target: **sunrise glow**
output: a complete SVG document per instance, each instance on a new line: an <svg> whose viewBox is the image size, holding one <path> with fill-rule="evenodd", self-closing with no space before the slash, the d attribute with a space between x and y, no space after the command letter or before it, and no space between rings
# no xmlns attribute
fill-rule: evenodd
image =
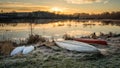
<svg viewBox="0 0 120 68"><path fill-rule="evenodd" d="M81 13L85 13L96 14L104 12L107 12L120 11L118 8L119 8L119 4L120 0L44 0L40 1L38 0L36 1L32 0L28 1L30 2L22 0L17 2L16 0L11 1L1 0L0 4L0 8L1 12L10 12L14 11L19 12L26 12L41 11L56 12L62 13L65 14Z"/></svg>
<svg viewBox="0 0 120 68"><path fill-rule="evenodd" d="M57 7L55 7L51 8L51 11L54 12L63 12L63 10L62 9Z"/></svg>

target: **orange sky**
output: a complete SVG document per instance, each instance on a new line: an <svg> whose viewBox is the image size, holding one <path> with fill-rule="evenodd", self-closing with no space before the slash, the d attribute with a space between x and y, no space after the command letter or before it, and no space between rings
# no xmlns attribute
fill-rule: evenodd
<svg viewBox="0 0 120 68"><path fill-rule="evenodd" d="M109 12L116 11L120 11L120 7L119 6L120 0L31 0L27 1L23 0L18 1L14 0L8 1L10 0L1 0L0 3L0 10L3 10L3 12L10 12L14 11L19 12L27 12L38 11L42 10L41 11L58 12L59 12L63 14L67 14L78 13L84 13L82 12L87 13L93 13L97 14L95 13Z"/></svg>

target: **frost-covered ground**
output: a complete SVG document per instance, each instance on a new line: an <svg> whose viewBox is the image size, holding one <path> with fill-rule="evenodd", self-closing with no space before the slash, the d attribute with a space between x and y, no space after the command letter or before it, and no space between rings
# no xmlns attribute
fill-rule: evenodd
<svg viewBox="0 0 120 68"><path fill-rule="evenodd" d="M10 57L5 57L1 56L0 59L0 68L120 68L120 44L119 40L120 38L110 38L108 39L109 43L107 47L101 47L100 45L100 47L96 45L96 46L101 49L100 50L103 55L99 54L91 53L82 53L71 51L67 51L69 50L62 49L56 46L41 46L37 47L34 51L27 55L21 55Z"/></svg>

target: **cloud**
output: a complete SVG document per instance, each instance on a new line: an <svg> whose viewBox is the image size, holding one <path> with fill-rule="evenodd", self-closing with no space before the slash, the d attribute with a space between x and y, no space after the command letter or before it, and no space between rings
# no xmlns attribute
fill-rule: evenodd
<svg viewBox="0 0 120 68"><path fill-rule="evenodd" d="M105 3L103 4L106 4L110 1L108 0L107 0L103 2Z"/></svg>
<svg viewBox="0 0 120 68"><path fill-rule="evenodd" d="M35 5L31 3L27 3L17 2L4 2L6 3L0 2L0 7L42 7L40 8L45 7L43 8L47 7L45 8L49 7L47 6Z"/></svg>
<svg viewBox="0 0 120 68"><path fill-rule="evenodd" d="M107 0L64 0L68 3L75 4L86 4L93 3L102 2L105 3L103 2L107 3L109 1Z"/></svg>
<svg viewBox="0 0 120 68"><path fill-rule="evenodd" d="M44 11L45 9L46 11L51 7L46 6L36 5L29 3L15 2L3 2L5 3L1 2L0 3L0 10L9 11L35 11L36 9L36 11L40 10Z"/></svg>

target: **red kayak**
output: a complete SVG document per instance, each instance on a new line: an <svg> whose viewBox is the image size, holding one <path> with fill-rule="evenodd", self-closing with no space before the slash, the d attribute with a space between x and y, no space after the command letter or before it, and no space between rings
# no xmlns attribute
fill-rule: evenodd
<svg viewBox="0 0 120 68"><path fill-rule="evenodd" d="M86 43L92 44L96 44L107 45L107 42L105 40L95 39L88 39L78 38L74 38L74 40Z"/></svg>

